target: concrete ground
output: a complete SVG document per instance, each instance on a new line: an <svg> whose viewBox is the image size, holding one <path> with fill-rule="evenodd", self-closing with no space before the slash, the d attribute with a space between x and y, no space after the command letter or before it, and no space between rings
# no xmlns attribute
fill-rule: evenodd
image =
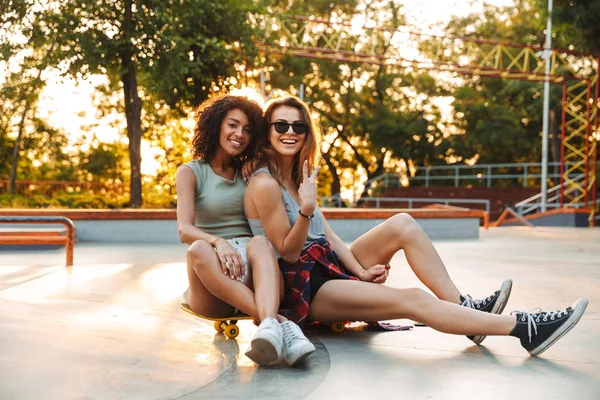
<svg viewBox="0 0 600 400"><path fill-rule="evenodd" d="M579 325L539 358L531 358L514 337L489 337L478 347L462 336L444 335L424 326L401 332L376 332L358 326L339 335L311 327L307 334L317 347L317 352L296 368L278 367L259 368L243 355L255 328L249 321L240 322L241 334L235 341L215 332L211 323L186 314L179 309L179 295L187 287L183 245L140 244L128 245L77 243L74 268L63 268L64 250L34 251L0 251L0 399L301 399L342 398L483 399L600 399L600 229L540 228L497 228L482 232L479 240L434 242L460 290L479 298L489 295L509 276L515 283L506 312L542 307L548 310L566 307L582 296L591 301ZM393 260L388 286L422 286L411 272L401 252Z"/></svg>

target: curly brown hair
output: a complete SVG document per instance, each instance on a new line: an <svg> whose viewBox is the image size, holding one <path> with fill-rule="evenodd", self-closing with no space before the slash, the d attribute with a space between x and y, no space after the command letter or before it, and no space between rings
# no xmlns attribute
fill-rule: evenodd
<svg viewBox="0 0 600 400"><path fill-rule="evenodd" d="M228 112L235 109L238 109L245 113L249 121L251 138L248 146L243 153L233 158L235 166L239 167L247 159L253 159L255 152L258 133L263 130L263 112L261 107L257 103L242 96L222 95L210 99L202 103L197 110L197 121L192 142L194 158L202 158L207 163L211 161L215 155L219 145L221 124Z"/></svg>

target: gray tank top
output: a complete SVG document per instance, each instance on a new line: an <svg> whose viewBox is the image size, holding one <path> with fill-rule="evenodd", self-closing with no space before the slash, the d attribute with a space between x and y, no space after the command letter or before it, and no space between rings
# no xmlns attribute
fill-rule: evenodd
<svg viewBox="0 0 600 400"><path fill-rule="evenodd" d="M251 237L251 232L243 210L243 195L245 188L244 182L239 171L231 181L216 174L209 165L200 158L181 165L191 168L196 178L195 199L195 225L207 233L216 236L227 239L238 237Z"/></svg>
<svg viewBox="0 0 600 400"><path fill-rule="evenodd" d="M305 248L320 237L325 237L325 232L324 217L320 209L317 207L314 211L314 216L311 220L307 238L304 247ZM293 197L289 194L285 188L280 186L282 193L282 198L290 224L293 227L300 215L299 214L300 206ZM259 219L255 219L247 218L253 235L265 235L264 227ZM250 178L260 173L266 173L270 175L270 171L266 168L260 168L254 172ZM280 257L279 253L276 251L278 259Z"/></svg>

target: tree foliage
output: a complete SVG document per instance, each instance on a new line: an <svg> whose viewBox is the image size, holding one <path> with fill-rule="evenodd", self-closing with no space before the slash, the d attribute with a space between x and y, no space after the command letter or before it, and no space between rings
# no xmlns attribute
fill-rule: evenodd
<svg viewBox="0 0 600 400"><path fill-rule="evenodd" d="M472 78L455 81L452 86L454 126L457 134L452 137L452 149L458 160L469 160L481 163L539 162L541 155L541 146L543 83L473 76ZM472 14L462 18L456 18L449 22L446 28L450 34L524 45L542 46L545 38L544 31L545 21L541 20L540 11L531 1L517 0L513 7L499 7L487 4L482 13ZM550 127L551 148L550 157L552 161L560 161L560 133L559 129L562 91L560 85L552 85L550 99L552 123Z"/></svg>
<svg viewBox="0 0 600 400"><path fill-rule="evenodd" d="M322 0L311 1L175 0L51 0L10 0L0 4L0 65L7 73L0 89L0 175L9 177L14 159L18 177L105 182L108 186L130 183L130 206L141 206L144 192L144 206L175 206L174 171L188 157L192 128L189 117L194 107L214 93L244 86L259 87L258 74L262 70L269 79L265 91L277 88L296 94L303 84L305 100L311 105L325 134L320 194L333 194L350 189L360 198L364 181L386 172L409 173L410 167L468 161L482 163L539 161L542 108L542 83L441 74L383 65L331 61L261 53L253 45L261 39L260 14L305 15L394 29L406 25L402 7L392 0L334 2ZM36 105L50 70L79 81L100 73L107 79L96 91L98 116L119 115L111 124L127 139L105 144L97 138L98 125L90 126L78 141L68 140L68 133L52 127ZM446 30L449 34L543 46L547 2L543 0L516 0L513 7L484 6L483 12L449 20ZM600 6L593 0L555 0L553 47L598 53ZM560 87L553 85L551 103L551 160L559 159ZM349 47L370 43L383 55L391 48L390 36L383 30L372 35L359 34L344 39ZM156 167L154 174L142 174L142 146L150 146ZM303 39L320 47L325 39L309 31ZM87 204L66 196L63 204ZM451 98L451 110L439 105ZM422 54L428 56L427 43L423 43ZM120 198L106 207L124 204Z"/></svg>
<svg viewBox="0 0 600 400"><path fill-rule="evenodd" d="M141 142L143 134L142 123L144 102L153 101L163 102L174 108L198 104L206 98L214 85L221 85L234 71L235 60L244 60L244 51L250 52L252 31L246 22L252 3L236 0L217 2L205 0L101 0L94 2L83 0L56 0L37 11L33 6L27 11L32 14L30 26L24 26L23 30L33 48L47 46L49 41L58 44L57 51L48 57L55 66L60 66L65 73L77 78L84 78L90 74L105 74L109 79L109 85L114 90L120 87L123 92L123 105L126 121L129 153L131 206L138 207L142 205ZM232 51L235 47L243 51Z"/></svg>
<svg viewBox="0 0 600 400"><path fill-rule="evenodd" d="M600 2L593 0L554 0L553 15L554 31L560 47L565 48L575 49L581 52L595 54L593 55L600 56ZM537 12L545 18L547 15L547 9L544 2L536 0L532 3L539 11Z"/></svg>
<svg viewBox="0 0 600 400"><path fill-rule="evenodd" d="M295 93L301 84L305 86L304 97L318 113L319 121L326 135L326 142L323 154L326 167L323 173L331 183L330 195L337 193L344 187L359 188L364 179L355 173L358 169L367 180L388 171L400 172L401 165L411 164L438 163L444 159L444 136L440 125L442 112L430 101L444 92L426 72L407 71L391 66L338 62L327 60L305 59L285 55L277 59L273 58L270 68L270 82L274 87L285 88ZM396 29L405 22L400 6L392 1L375 1L367 3L346 4L339 9L326 4L321 10L312 10L317 16L329 19L340 16L343 21L355 20L382 28ZM344 48L352 48L366 43L377 48L379 54L386 54L392 45L390 35L383 29L370 32L370 36L364 37L360 34L345 38ZM314 46L323 45L324 38L317 39L318 33L305 32L307 44ZM300 4L290 7L299 13L303 10Z"/></svg>

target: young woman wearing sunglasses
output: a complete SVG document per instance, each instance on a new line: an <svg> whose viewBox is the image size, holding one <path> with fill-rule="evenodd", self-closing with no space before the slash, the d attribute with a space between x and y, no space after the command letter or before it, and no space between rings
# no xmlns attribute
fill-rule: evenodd
<svg viewBox="0 0 600 400"><path fill-rule="evenodd" d="M318 173L317 161L319 156L320 136L306 105L294 96L271 102L264 115L269 128L257 141L264 167L257 170L249 181L244 199L245 211L254 235L265 234L277 251L285 285L284 299L279 312L301 325L310 320L329 322L344 320L374 321L407 318L424 323L441 332L466 335L478 345L488 335L510 335L519 338L524 348L532 355L537 355L547 349L578 322L587 305L587 299L580 299L572 307L554 312L524 313L501 315L510 294L512 282L507 279L495 293L483 300L474 300L461 294L452 280L432 243L413 218L406 214L398 214L361 236L349 247L331 230L317 205L315 180ZM404 250L409 264L419 279L434 293L435 297L418 288L400 289L379 285L387 279L387 265L398 250Z"/></svg>
<svg viewBox="0 0 600 400"><path fill-rule="evenodd" d="M212 317L228 317L235 313L234 308L253 317L261 322L246 355L261 366L277 360L282 353L287 363L292 365L315 351L314 345L308 341L296 324L277 314L281 293L280 282L281 278L273 248L264 236L253 237L243 210L244 184L240 170L243 161L254 155L257 133L263 125L262 110L259 105L243 97L233 96L224 96L207 101L200 106L193 144L194 160L184 164L177 171L176 179L178 200L177 211L177 222L181 241L190 245L187 254L187 265L189 288L184 295L184 300L195 313Z"/></svg>

